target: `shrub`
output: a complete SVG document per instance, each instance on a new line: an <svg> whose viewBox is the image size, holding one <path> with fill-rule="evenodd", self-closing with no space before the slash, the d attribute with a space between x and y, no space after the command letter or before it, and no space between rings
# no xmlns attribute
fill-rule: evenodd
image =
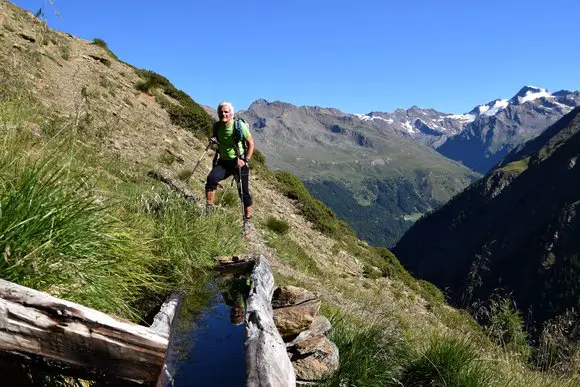
<svg viewBox="0 0 580 387"><path fill-rule="evenodd" d="M104 40L98 38L94 38L91 43L92 44L93 44L100 47L106 51L109 56L118 61L119 60L117 56L110 50L107 44ZM108 60L109 64L108 66L110 66L110 60L109 62Z"/></svg>
<svg viewBox="0 0 580 387"><path fill-rule="evenodd" d="M405 367L401 381L406 386L455 386L459 387L470 386L485 386L492 385L492 377L491 368L480 357L477 347L467 339L463 339L436 335L431 338L429 344L424 353L418 354L417 358Z"/></svg>
<svg viewBox="0 0 580 387"><path fill-rule="evenodd" d="M279 219L273 216L269 216L266 221L266 226L271 230L280 235L284 235L285 234L289 231L290 227L289 223L283 219Z"/></svg>
<svg viewBox="0 0 580 387"><path fill-rule="evenodd" d="M165 77L148 70L137 70L137 74L143 79L134 86L140 91L150 93L160 90L160 94L156 94L157 100L168 113L173 124L180 126L200 135L210 135L213 124L213 120L209 114L188 95L184 92L175 88ZM176 100L178 104L169 101L168 96Z"/></svg>
<svg viewBox="0 0 580 387"><path fill-rule="evenodd" d="M431 301L442 303L445 301L445 297L442 291L435 285L425 280L416 280L421 289L420 293L426 300Z"/></svg>
<svg viewBox="0 0 580 387"><path fill-rule="evenodd" d="M531 353L531 349L527 341L527 334L523 327L523 322L521 314L511 299L495 295L491 297L487 306L481 306L477 312L477 317L483 322L485 331L495 342L503 347L520 355L524 361L527 361Z"/></svg>
<svg viewBox="0 0 580 387"><path fill-rule="evenodd" d="M255 149L253 154L252 157L252 164L256 164L264 166L266 165L266 159L263 153L257 149Z"/></svg>

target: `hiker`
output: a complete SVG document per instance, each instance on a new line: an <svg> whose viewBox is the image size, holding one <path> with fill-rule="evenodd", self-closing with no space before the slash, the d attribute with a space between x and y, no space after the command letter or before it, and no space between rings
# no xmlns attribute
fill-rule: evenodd
<svg viewBox="0 0 580 387"><path fill-rule="evenodd" d="M211 212L214 204L216 191L219 182L233 175L238 185L238 194L243 198L244 214L244 226L248 225L251 215L252 198L249 187L249 162L254 150L254 143L247 124L242 120L234 121L233 117L234 113L234 109L231 103L227 102L221 102L218 106L217 110L219 119L214 125L213 136L209 141L217 144L219 150L215 153L219 160L215 161L213 168L207 177L205 188L207 201L206 212ZM241 130L236 133L234 126L239 125ZM237 141L236 137L240 136L241 132L241 138ZM239 180L241 174L241 185Z"/></svg>

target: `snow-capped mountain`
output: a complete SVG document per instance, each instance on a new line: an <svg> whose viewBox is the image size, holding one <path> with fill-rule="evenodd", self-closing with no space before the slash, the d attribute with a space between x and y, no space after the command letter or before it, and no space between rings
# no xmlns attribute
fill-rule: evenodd
<svg viewBox="0 0 580 387"><path fill-rule="evenodd" d="M415 106L407 110L398 109L391 113L377 112L355 115L360 119L374 124L386 130L391 130L403 136L410 137L434 148L447 157L461 162L478 172L485 173L505 155L516 146L538 135L551 124L580 104L580 93L563 90L553 93L543 88L532 86L526 86L510 99L498 99L477 106L466 114L445 114L432 109L422 109Z"/></svg>

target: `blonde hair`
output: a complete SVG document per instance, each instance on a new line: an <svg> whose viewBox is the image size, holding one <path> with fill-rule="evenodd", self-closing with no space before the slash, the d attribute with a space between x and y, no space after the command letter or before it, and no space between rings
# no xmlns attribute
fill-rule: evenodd
<svg viewBox="0 0 580 387"><path fill-rule="evenodd" d="M234 113L234 108L232 104L230 102L224 101L218 105L217 109L218 113L220 109L221 108L225 106L225 107L229 107L231 111L232 117Z"/></svg>

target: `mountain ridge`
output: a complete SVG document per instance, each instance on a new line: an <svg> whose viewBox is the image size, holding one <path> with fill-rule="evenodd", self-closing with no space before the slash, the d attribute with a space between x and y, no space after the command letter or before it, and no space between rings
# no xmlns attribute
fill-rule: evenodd
<svg viewBox="0 0 580 387"><path fill-rule="evenodd" d="M261 147L271 168L289 171L301 178L315 196L333 209L340 216L352 225L357 225L358 235L374 244L392 245L415 218L441 204L476 179L478 175L456 162L445 158L434 150L410 138L402 136L334 108L304 106L298 107L285 102L260 100L252 104L249 109L237 113L250 124L252 133ZM365 224L361 217L363 213L369 216Z"/></svg>
<svg viewBox="0 0 580 387"><path fill-rule="evenodd" d="M549 128L539 137L511 153L505 162L435 212L416 222L395 247L394 251L408 269L413 273L451 291L450 297L456 304L471 303L479 299L487 299L496 291L513 298L522 312L532 310L534 323L537 327L573 308L578 311L580 296L580 285L576 280L580 274L580 240L576 237L580 231L580 169L577 162L580 145L580 106Z"/></svg>

